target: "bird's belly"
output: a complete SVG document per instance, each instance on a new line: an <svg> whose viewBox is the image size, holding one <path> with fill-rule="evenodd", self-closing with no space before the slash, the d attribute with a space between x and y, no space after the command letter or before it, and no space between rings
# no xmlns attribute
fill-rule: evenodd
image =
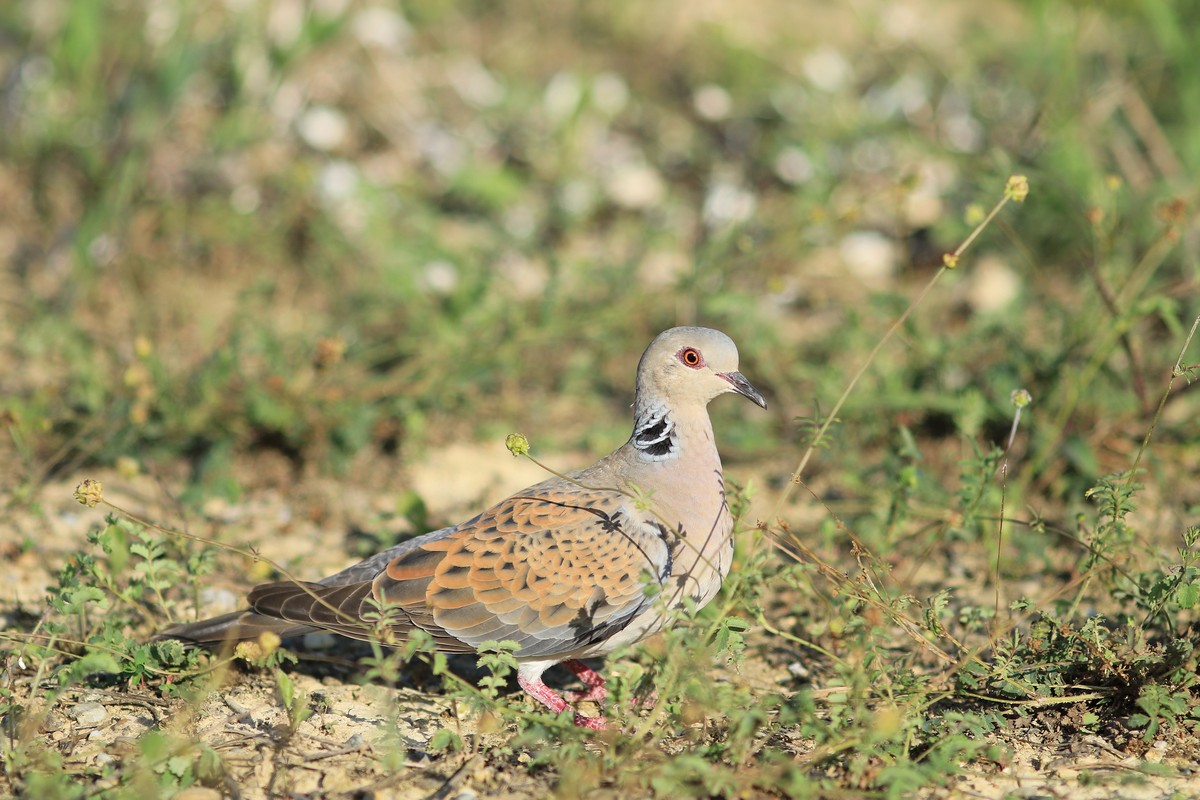
<svg viewBox="0 0 1200 800"><path fill-rule="evenodd" d="M624 628L609 638L590 644L568 657L579 658L601 657L621 647L636 643L660 631L668 619L661 608L656 605L641 612Z"/></svg>

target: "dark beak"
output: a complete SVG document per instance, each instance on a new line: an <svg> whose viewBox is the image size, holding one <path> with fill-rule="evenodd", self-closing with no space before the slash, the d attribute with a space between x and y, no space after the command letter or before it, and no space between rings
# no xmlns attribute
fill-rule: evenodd
<svg viewBox="0 0 1200 800"><path fill-rule="evenodd" d="M767 409L767 403L763 396L740 372L735 371L724 373L716 373L721 377L729 382L735 391L749 399L755 403L763 409Z"/></svg>

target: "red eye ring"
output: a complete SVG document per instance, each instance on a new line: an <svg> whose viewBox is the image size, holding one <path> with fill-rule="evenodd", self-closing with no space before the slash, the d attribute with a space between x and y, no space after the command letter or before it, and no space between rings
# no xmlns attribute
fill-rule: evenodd
<svg viewBox="0 0 1200 800"><path fill-rule="evenodd" d="M694 369L697 369L704 365L704 360L700 352L692 347L686 347L677 352L677 357L684 365Z"/></svg>

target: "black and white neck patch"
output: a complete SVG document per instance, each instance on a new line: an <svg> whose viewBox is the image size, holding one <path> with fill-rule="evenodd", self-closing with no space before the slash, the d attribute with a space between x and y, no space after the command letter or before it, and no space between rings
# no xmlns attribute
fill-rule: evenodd
<svg viewBox="0 0 1200 800"><path fill-rule="evenodd" d="M675 424L670 418L666 408L659 407L652 409L644 410L637 419L632 440L634 447L652 460L665 460L677 454L678 444L675 433Z"/></svg>

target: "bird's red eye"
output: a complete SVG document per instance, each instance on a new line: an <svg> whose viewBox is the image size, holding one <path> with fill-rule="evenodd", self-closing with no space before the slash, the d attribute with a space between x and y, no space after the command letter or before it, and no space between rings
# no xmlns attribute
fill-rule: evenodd
<svg viewBox="0 0 1200 800"><path fill-rule="evenodd" d="M690 347L684 347L677 355L680 361L691 368L698 368L703 365L703 359L699 351Z"/></svg>

